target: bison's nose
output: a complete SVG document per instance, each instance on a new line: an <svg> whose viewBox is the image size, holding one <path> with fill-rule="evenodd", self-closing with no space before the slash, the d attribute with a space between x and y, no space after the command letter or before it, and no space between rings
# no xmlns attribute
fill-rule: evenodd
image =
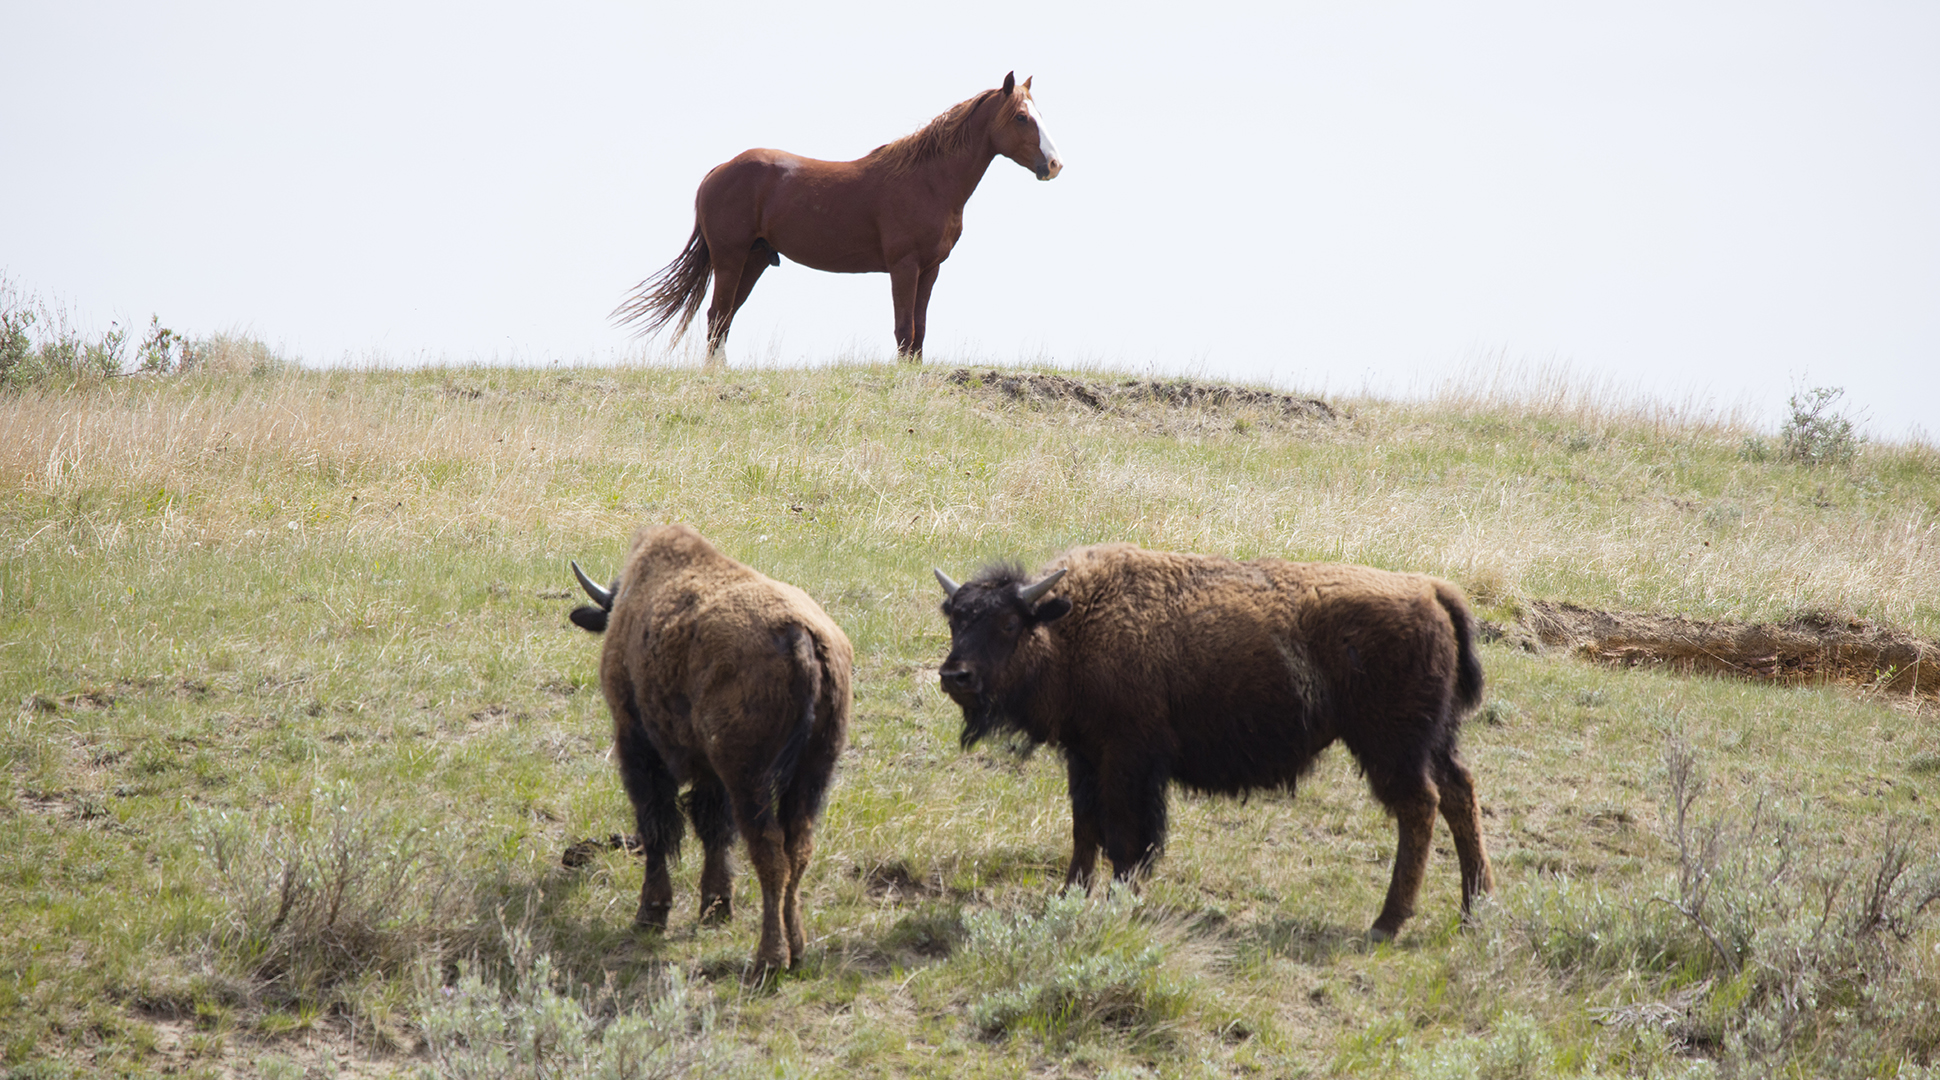
<svg viewBox="0 0 1940 1080"><path fill-rule="evenodd" d="M966 667L951 665L946 665L939 669L939 678L942 688L947 692L975 693L978 689L975 673Z"/></svg>

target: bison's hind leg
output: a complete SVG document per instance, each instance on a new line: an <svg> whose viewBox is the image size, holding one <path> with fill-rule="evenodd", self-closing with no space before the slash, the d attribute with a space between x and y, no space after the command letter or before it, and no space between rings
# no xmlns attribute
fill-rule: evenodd
<svg viewBox="0 0 1940 1080"><path fill-rule="evenodd" d="M1482 833L1479 803L1471 775L1458 752L1450 750L1437 755L1434 765L1441 796L1440 810L1450 829L1461 867L1463 912L1468 913L1474 896L1494 892L1494 880Z"/></svg>
<svg viewBox="0 0 1940 1080"><path fill-rule="evenodd" d="M666 927L673 896L669 863L677 861L684 828L677 798L677 782L646 736L635 709L628 708L630 722L616 724L615 742L622 782L633 808L647 867L634 923L643 929L662 930Z"/></svg>
<svg viewBox="0 0 1940 1080"><path fill-rule="evenodd" d="M1376 941L1392 940L1398 933L1402 924L1414 914L1432 843L1433 829L1440 798L1437 785L1426 776L1426 770L1410 771L1383 777L1370 771L1369 779L1375 783L1375 794L1396 818L1398 839L1391 881L1382 909L1368 935Z"/></svg>
<svg viewBox="0 0 1940 1080"><path fill-rule="evenodd" d="M699 920L705 924L731 921L733 873L731 860L736 831L726 789L717 777L708 775L696 779L684 801L687 814L704 849L704 862L700 882Z"/></svg>
<svg viewBox="0 0 1940 1080"><path fill-rule="evenodd" d="M754 959L757 974L790 966L792 955L784 928L783 911L784 898L789 894L792 866L785 847L786 838L780 826L770 817L764 826L742 828L750 859L762 893L761 929Z"/></svg>
<svg viewBox="0 0 1940 1080"><path fill-rule="evenodd" d="M814 847L813 835L814 825L812 820L804 817L793 822L787 830L785 853L790 871L783 899L783 911L784 933L789 946L791 968L800 965L806 950L806 940L801 918L800 890Z"/></svg>

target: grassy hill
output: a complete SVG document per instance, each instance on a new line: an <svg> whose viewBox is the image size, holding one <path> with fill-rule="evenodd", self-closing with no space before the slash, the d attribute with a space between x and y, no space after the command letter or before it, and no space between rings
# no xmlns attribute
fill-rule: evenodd
<svg viewBox="0 0 1940 1080"><path fill-rule="evenodd" d="M1594 663L1515 631L1543 603L1726 621L1884 626L1927 641L1940 637L1940 452L1925 444L1835 444L1831 455L1699 410L1645 406L1563 384L1449 392L1425 403L1331 400L1106 375L913 369L303 372L260 363L252 369L14 389L0 403L0 917L0 1061L16 1075L477 1075L706 1070L727 1075L1916 1075L1940 1053L1940 740L1919 675L1782 685ZM1459 926L1456 865L1442 830L1417 919L1393 946L1362 939L1385 885L1394 832L1340 751L1293 798L1173 799L1169 852L1141 893L1057 899L1070 823L1056 760L957 750L958 717L933 684L947 641L930 566L962 576L996 557L1036 564L1069 544L1115 539L1174 549L1348 561L1440 574L1463 585L1501 638L1483 649L1490 698L1464 731L1502 888L1470 929ZM855 723L805 893L811 961L766 987L743 982L755 888L742 873L732 926L697 927L692 849L664 939L630 932L639 862L603 844L579 867L561 864L570 845L628 827L596 683L597 641L569 626L570 558L607 575L640 522L690 521L731 555L810 591L848 631L859 653Z"/></svg>

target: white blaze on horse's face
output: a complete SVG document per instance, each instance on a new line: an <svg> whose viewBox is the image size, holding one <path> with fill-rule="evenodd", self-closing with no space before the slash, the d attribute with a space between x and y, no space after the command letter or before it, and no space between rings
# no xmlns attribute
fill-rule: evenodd
<svg viewBox="0 0 1940 1080"><path fill-rule="evenodd" d="M1037 129L1039 136L1039 149L1042 156L1044 171L1037 176L1041 180L1048 180L1057 176L1062 170L1062 161L1044 123L1041 115L1032 100L1026 98L1025 107Z"/></svg>

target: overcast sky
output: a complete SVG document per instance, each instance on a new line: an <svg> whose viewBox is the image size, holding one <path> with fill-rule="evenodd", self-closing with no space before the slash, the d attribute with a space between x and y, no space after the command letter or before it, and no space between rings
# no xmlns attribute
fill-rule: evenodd
<svg viewBox="0 0 1940 1080"><path fill-rule="evenodd" d="M1029 77L1066 169L1048 183L1000 158L968 206L963 240L942 270L929 316L932 361L1054 364L1242 378L1313 391L1417 391L1481 362L1558 364L1659 397L1746 406L1776 425L1787 396L1804 385L1843 385L1876 436L1940 435L1940 4L1859 2L1086 4L166 4L0 1L0 270L19 288L64 303L90 326L149 317L193 334L241 328L310 363L603 360L639 349L606 318L633 285L676 255L693 225L693 190L708 168L753 145L836 159L858 156L1015 72ZM728 343L732 363L793 364L894 353L888 277L827 275L787 262L763 277Z"/></svg>

